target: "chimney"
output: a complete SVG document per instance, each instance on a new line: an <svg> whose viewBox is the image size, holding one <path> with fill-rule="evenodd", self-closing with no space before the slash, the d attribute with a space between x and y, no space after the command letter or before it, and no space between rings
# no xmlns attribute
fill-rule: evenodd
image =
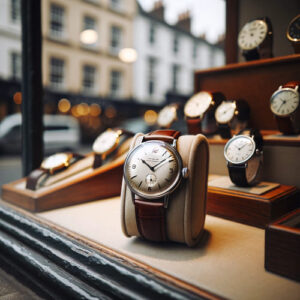
<svg viewBox="0 0 300 300"><path fill-rule="evenodd" d="M164 20L164 6L162 1L160 0L159 0L154 3L154 7L150 13L152 15L158 19L163 20Z"/></svg>
<svg viewBox="0 0 300 300"><path fill-rule="evenodd" d="M190 33L191 31L191 21L190 12L188 11L185 12L180 14L179 13L178 20L175 26L185 31Z"/></svg>

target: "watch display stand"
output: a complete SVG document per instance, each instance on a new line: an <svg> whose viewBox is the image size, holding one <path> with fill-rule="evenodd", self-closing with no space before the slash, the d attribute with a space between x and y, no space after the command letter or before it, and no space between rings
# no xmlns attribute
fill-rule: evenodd
<svg viewBox="0 0 300 300"><path fill-rule="evenodd" d="M213 215L252 226L264 228L272 221L292 210L300 206L300 196L299 192L294 186L282 185L273 183L263 182L255 187L244 188L240 187L236 188L228 184L229 178L221 176L213 179L208 182L208 186L207 213ZM224 183L224 182L227 182L227 188ZM220 184L217 184L218 180Z"/></svg>
<svg viewBox="0 0 300 300"><path fill-rule="evenodd" d="M207 181L208 175L208 161L209 153L207 139L201 134L195 136L191 135L179 136L177 143L177 149L182 158L183 165L189 169L189 175L187 179L183 179L179 187L170 196L168 203L168 207L166 211L166 227L168 240L187 244L189 246L193 246L198 243L202 236L206 212ZM123 233L128 237L135 236L139 236L136 222L135 207L132 200L132 194L130 190L123 179L121 194L121 220ZM134 138L131 149L141 143L143 135L138 133Z"/></svg>
<svg viewBox="0 0 300 300"><path fill-rule="evenodd" d="M282 275L295 280L300 281L300 208L271 223L266 229L265 234L265 268L269 271Z"/></svg>
<svg viewBox="0 0 300 300"><path fill-rule="evenodd" d="M30 211L37 212L73 205L89 201L102 199L119 195L121 187L123 171L123 167L130 140L126 145L122 145L119 150L114 159L100 167L95 169L92 168L94 157L93 153L87 156L63 171L48 177L43 186L36 190L26 189L26 177L13 182L3 185L2 190L2 199Z"/></svg>

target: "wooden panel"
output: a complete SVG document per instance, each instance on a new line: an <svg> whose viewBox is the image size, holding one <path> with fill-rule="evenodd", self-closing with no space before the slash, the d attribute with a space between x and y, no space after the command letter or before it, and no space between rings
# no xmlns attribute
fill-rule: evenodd
<svg viewBox="0 0 300 300"><path fill-rule="evenodd" d="M291 56L280 57L243 63L231 64L223 67L200 71L195 72L195 92L202 90L218 91L223 92L228 99L243 99L247 101L251 109L251 114L250 125L256 128L261 129L276 130L277 126L269 107L269 99L273 92L281 85L293 80L299 80L300 60L300 55L289 55Z"/></svg>

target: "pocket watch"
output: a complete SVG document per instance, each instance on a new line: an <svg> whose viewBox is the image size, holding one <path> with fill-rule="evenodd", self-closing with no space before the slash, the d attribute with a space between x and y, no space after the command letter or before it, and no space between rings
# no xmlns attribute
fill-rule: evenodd
<svg viewBox="0 0 300 300"><path fill-rule="evenodd" d="M201 91L190 98L187 102L184 107L184 112L187 124L189 134L196 134L200 133L209 134L213 134L217 129L214 117L214 113L217 106L221 101L225 99L224 95L220 93L215 92Z"/></svg>
<svg viewBox="0 0 300 300"><path fill-rule="evenodd" d="M273 36L272 25L270 19L266 17L262 18L258 18L247 23L243 26L238 36L238 44L241 50L243 55L247 61L259 59L264 58L268 58L273 57L272 51L273 41Z"/></svg>
<svg viewBox="0 0 300 300"><path fill-rule="evenodd" d="M300 53L300 14L298 15L292 19L288 26L286 35L288 39L291 43L294 49L295 54L296 53Z"/></svg>
<svg viewBox="0 0 300 300"><path fill-rule="evenodd" d="M26 188L28 189L35 190L42 185L42 183L47 177L65 169L76 162L85 156L75 153L57 153L50 156L43 160L41 164L40 168L34 170L28 175L26 183Z"/></svg>
<svg viewBox="0 0 300 300"><path fill-rule="evenodd" d="M274 92L270 99L270 107L275 117L277 122L278 128L282 133L287 134L295 134L300 132L300 109L299 100L300 102L299 89L300 81L291 81L280 87Z"/></svg>
<svg viewBox="0 0 300 300"><path fill-rule="evenodd" d="M177 119L177 115L178 105L176 104L171 104L166 106L159 112L157 121L158 125L162 128L170 128L174 121L175 122Z"/></svg>
<svg viewBox="0 0 300 300"><path fill-rule="evenodd" d="M262 167L263 141L262 137L258 130L251 130L249 133L245 132L243 134L237 135L231 138L226 144L224 150L224 155L226 160L230 178L232 182L238 186L242 186L244 187L253 185L260 181L259 179Z"/></svg>
<svg viewBox="0 0 300 300"><path fill-rule="evenodd" d="M215 118L218 125L218 131L222 138L226 139L231 138L231 130L237 129L236 130L240 131L246 128L249 118L250 114L250 110L249 106L246 101L240 100L224 100L216 109L215 114Z"/></svg>
<svg viewBox="0 0 300 300"><path fill-rule="evenodd" d="M158 130L144 136L142 143L137 146L129 152L125 161L124 168L124 179L132 194L132 199L135 206L137 227L141 236L148 240L157 241L164 241L167 239L165 218L169 197L178 187L183 177L186 178L188 174L187 168L183 167L182 159L176 148L177 138L181 133L174 130Z"/></svg>
<svg viewBox="0 0 300 300"><path fill-rule="evenodd" d="M126 139L127 138L133 136L133 133L123 129L111 129L109 128L98 136L94 142L93 144L94 158L93 168L97 168L100 167L110 154L111 155ZM124 137L124 139L121 138Z"/></svg>

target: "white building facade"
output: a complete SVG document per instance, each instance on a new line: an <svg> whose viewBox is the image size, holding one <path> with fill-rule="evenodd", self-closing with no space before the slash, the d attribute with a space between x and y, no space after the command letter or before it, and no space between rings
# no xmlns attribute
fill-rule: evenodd
<svg viewBox="0 0 300 300"><path fill-rule="evenodd" d="M164 11L163 6L155 7L153 11L147 13L138 5L138 11L134 21L134 46L138 54L138 58L134 65L134 80L133 84L134 94L134 98L139 102L155 104L164 104L167 92L174 92L183 95L190 95L193 93L194 71L197 70L224 65L225 58L224 51L221 47L210 44L203 39L194 36L190 31L190 19L187 13L180 16L180 20L174 27L165 22L163 18Z"/></svg>

